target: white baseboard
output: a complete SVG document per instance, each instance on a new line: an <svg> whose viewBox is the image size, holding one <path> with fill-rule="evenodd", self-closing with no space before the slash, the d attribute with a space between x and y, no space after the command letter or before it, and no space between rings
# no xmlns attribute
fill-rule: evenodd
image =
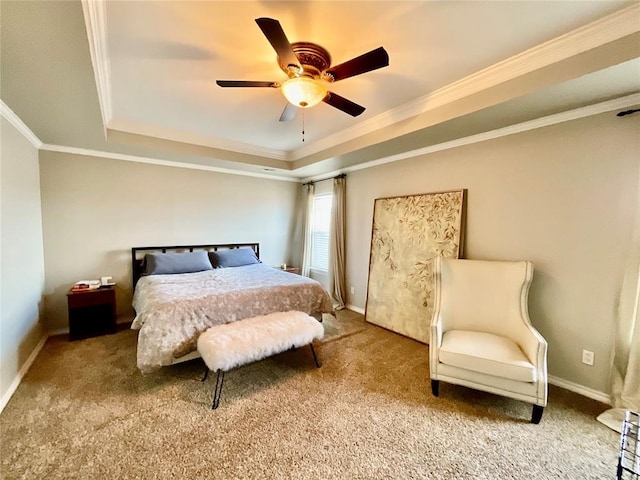
<svg viewBox="0 0 640 480"><path fill-rule="evenodd" d="M597 401L610 405L612 404L610 395L578 384L555 376L549 375L548 378L548 382L553 385L557 386ZM365 315L365 309L348 304L347 303L346 308L352 311Z"/></svg>
<svg viewBox="0 0 640 480"><path fill-rule="evenodd" d="M68 333L68 327L54 331L50 331L47 335L43 336L26 361L23 365L8 389L3 395L0 401L0 414L21 382L22 379L40 352L49 336L64 334ZM550 384L554 385L603 403L611 405L611 398L608 394L550 375L547 378ZM346 305L346 308L353 311L365 315L364 309L351 305Z"/></svg>
<svg viewBox="0 0 640 480"><path fill-rule="evenodd" d="M43 347L47 339L54 336L69 334L69 327L62 328L48 331L40 340L26 361L21 368L11 384L0 400L0 413L1 413L20 384L22 379L29 369L35 360L37 356ZM123 316L117 318L116 322L118 325L132 322L132 318L129 316Z"/></svg>
<svg viewBox="0 0 640 480"><path fill-rule="evenodd" d="M9 401L21 382L22 379L26 374L32 364L43 347L48 337L46 333L40 340L26 361L22 366L11 384L0 400L0 413L1 413Z"/></svg>
<svg viewBox="0 0 640 480"><path fill-rule="evenodd" d="M549 375L548 380L549 384L557 386L600 402L611 405L611 397L607 394L563 379Z"/></svg>
<svg viewBox="0 0 640 480"><path fill-rule="evenodd" d="M359 313L363 315L365 315L365 311L363 308L357 307L353 305L348 304L347 303L346 308L357 313Z"/></svg>
<svg viewBox="0 0 640 480"><path fill-rule="evenodd" d="M69 334L69 328L67 327L65 328L63 328L49 331L48 334L48 336L56 336L60 335Z"/></svg>
<svg viewBox="0 0 640 480"><path fill-rule="evenodd" d="M50 330L48 334L49 336L53 336L69 334L69 327L66 327L54 330ZM131 316L123 316L121 317L117 317L116 322L117 325L127 324L128 323L132 323L133 319Z"/></svg>

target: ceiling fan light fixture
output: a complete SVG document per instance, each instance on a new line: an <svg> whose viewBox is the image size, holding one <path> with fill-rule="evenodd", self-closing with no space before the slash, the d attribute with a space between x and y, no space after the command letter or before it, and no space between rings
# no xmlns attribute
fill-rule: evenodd
<svg viewBox="0 0 640 480"><path fill-rule="evenodd" d="M323 84L309 77L295 77L287 80L282 84L281 89L284 96L290 103L298 107L305 108L313 107L322 101L327 96L327 90Z"/></svg>

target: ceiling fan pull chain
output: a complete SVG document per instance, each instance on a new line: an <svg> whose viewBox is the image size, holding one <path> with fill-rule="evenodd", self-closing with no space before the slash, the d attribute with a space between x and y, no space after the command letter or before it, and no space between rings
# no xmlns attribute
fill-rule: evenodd
<svg viewBox="0 0 640 480"><path fill-rule="evenodd" d="M305 113L303 108L302 110L302 142L305 142L305 137L304 139L305 131Z"/></svg>

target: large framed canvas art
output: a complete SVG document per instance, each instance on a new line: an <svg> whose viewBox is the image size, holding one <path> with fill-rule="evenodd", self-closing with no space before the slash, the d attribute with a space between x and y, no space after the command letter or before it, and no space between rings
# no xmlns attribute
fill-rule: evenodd
<svg viewBox="0 0 640 480"><path fill-rule="evenodd" d="M450 258L459 258L463 256L464 231L466 200L466 190L452 191L376 199L374 205L367 298L365 316L366 321L425 343L429 342L429 327L433 310L433 259L438 256Z"/></svg>

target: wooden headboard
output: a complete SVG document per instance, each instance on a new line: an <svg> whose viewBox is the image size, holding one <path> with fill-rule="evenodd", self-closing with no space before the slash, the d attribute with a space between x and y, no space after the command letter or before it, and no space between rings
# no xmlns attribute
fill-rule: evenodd
<svg viewBox="0 0 640 480"><path fill-rule="evenodd" d="M144 255L147 253L174 253L200 251L216 251L220 249L252 248L259 259L259 243L240 243L236 244L221 244L199 245L165 246L139 247L132 247L132 286L134 289L143 272L144 266Z"/></svg>

